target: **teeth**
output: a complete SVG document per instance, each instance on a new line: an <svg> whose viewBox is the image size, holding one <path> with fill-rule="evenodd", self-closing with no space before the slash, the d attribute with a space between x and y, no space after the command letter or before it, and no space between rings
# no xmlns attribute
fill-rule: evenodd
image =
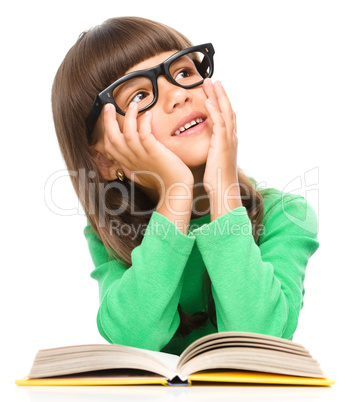
<svg viewBox="0 0 362 402"><path fill-rule="evenodd" d="M180 127L179 129L175 131L174 135L178 135L182 132L191 127L195 125L203 122L204 120L200 118L195 119L197 120L193 120L190 122L185 124L185 125Z"/></svg>

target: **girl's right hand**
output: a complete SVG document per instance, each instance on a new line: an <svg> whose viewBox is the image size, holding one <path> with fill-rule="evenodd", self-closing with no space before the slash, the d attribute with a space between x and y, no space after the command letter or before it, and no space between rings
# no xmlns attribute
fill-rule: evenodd
<svg viewBox="0 0 362 402"><path fill-rule="evenodd" d="M138 104L133 102L128 109L124 119L123 132L121 132L116 117L116 112L115 107L111 104L106 105L104 111L104 125L105 129L104 138L104 149L108 159L119 162L123 171L128 178L145 187L155 189L160 193L164 187L168 187L175 183L181 183L191 187L195 181L191 171L180 158L158 141L151 132L151 125L152 115L151 111L147 111L142 119L137 122L138 110Z"/></svg>

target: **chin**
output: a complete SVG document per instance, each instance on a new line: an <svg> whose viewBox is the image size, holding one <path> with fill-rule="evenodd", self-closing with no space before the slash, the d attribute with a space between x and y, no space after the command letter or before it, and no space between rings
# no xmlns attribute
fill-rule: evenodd
<svg viewBox="0 0 362 402"><path fill-rule="evenodd" d="M207 158L202 158L198 157L191 160L185 160L184 162L190 169L192 168L196 168L201 166L205 166Z"/></svg>
<svg viewBox="0 0 362 402"><path fill-rule="evenodd" d="M182 154L185 154L181 158L186 165L191 168L192 167L196 167L207 164L206 163L210 146L210 139L205 140L207 141L203 141L198 144L191 149L189 149Z"/></svg>

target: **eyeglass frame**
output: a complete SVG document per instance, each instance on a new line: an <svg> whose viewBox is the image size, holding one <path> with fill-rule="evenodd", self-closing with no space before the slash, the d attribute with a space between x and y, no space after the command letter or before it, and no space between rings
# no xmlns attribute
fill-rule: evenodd
<svg viewBox="0 0 362 402"><path fill-rule="evenodd" d="M172 84L187 89L193 88L202 84L206 78L210 78L213 74L214 70L214 65L213 58L215 51L211 43L206 43L200 45L192 46L181 50L175 53L163 62L155 66L148 69L134 71L123 76L118 79L96 96L89 114L86 119L87 137L89 144L91 141L91 136L102 109L105 104L110 103L114 105L117 113L125 116L125 112L120 109L113 97L113 90L123 82L136 77L141 76L149 78L152 83L154 96L153 101L148 105L137 112L140 113L154 106L158 99L158 89L157 80L160 75L164 75ZM194 84L185 86L180 84L174 80L169 71L169 67L173 62L173 61L181 56L198 51L204 54L209 62L210 71L208 77L202 77L201 81Z"/></svg>

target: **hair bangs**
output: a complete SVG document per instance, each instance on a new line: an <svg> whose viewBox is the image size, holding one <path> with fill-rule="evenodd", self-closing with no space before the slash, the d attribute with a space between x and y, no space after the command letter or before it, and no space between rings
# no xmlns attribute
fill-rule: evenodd
<svg viewBox="0 0 362 402"><path fill-rule="evenodd" d="M124 75L131 67L143 61L160 53L173 50L177 51L192 46L192 43L183 35L171 27L138 17L123 17L122 19L116 18L109 19L105 21L100 25L87 32L85 44L92 51L88 53L86 64L88 68L88 73L95 85L95 91L94 96L117 79Z"/></svg>

